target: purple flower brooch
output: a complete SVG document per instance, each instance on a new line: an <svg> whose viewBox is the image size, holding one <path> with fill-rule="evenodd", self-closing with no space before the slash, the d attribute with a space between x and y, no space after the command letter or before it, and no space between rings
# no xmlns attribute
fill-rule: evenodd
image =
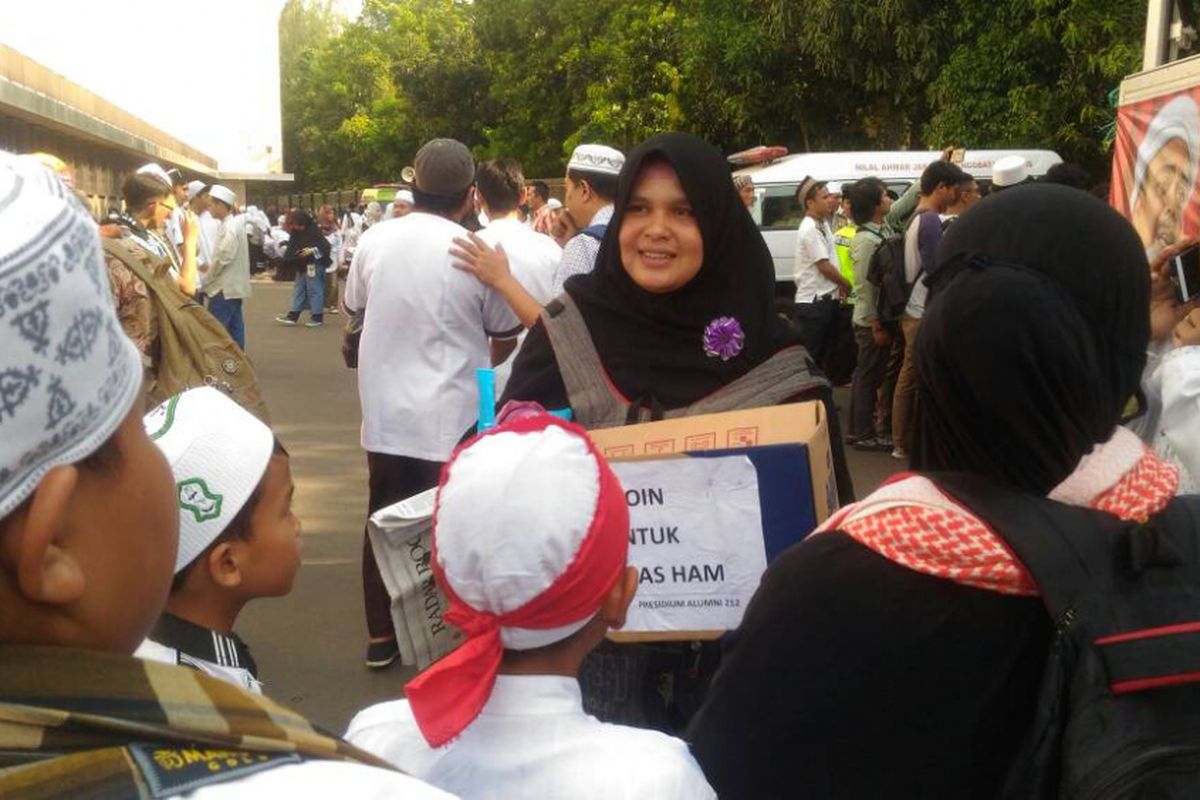
<svg viewBox="0 0 1200 800"><path fill-rule="evenodd" d="M745 342L745 336L739 321L732 317L718 317L710 322L705 329L703 335L703 345L705 354L710 357L718 357L723 361L727 361L736 356L743 350Z"/></svg>

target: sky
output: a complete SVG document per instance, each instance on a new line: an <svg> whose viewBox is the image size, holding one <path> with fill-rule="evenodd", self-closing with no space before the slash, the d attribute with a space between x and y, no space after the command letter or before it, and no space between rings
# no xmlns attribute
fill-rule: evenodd
<svg viewBox="0 0 1200 800"><path fill-rule="evenodd" d="M122 0L104 5L90 0L0 0L0 41L217 160L221 170L229 172L260 172L281 170L281 139L277 21L285 0L205 0L201 2L164 2L160 0ZM356 13L362 0L337 0L348 13Z"/></svg>

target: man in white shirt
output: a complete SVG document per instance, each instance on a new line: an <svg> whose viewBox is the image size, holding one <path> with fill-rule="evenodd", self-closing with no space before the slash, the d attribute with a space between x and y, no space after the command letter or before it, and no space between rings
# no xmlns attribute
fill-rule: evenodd
<svg viewBox="0 0 1200 800"><path fill-rule="evenodd" d="M562 256L562 249L548 236L535 232L520 220L520 208L527 194L521 165L513 159L502 158L479 164L476 174L476 203L491 222L478 235L481 240L507 254L513 279L522 287L532 303L535 315L553 298L552 287L553 276ZM496 396L502 395L516 352L524 338L523 332L510 352L493 347L493 361L496 365ZM514 308L519 318L524 316Z"/></svg>
<svg viewBox="0 0 1200 800"><path fill-rule="evenodd" d="M579 145L573 154L566 173L566 212L580 231L565 246L551 282L550 298L561 294L566 280L573 275L590 273L593 269L600 245L612 215L619 173L624 163L624 156L618 150L602 145ZM501 293L525 326L530 329L536 322L544 303L534 296L517 280L513 280L512 271L503 248L495 248L472 232L469 237L456 241L455 266L474 275L483 283Z"/></svg>
<svg viewBox="0 0 1200 800"><path fill-rule="evenodd" d="M522 330L520 322L499 294L450 264L452 242L467 232L457 223L473 204L474 162L467 147L452 139L433 139L422 147L415 159L414 211L403 218L382 220L361 235L347 279L343 302L349 314L366 313L358 354L358 382L363 415L362 444L368 455L370 513L435 485L443 464L477 415L476 369L490 367L489 338L512 339ZM366 662L373 667L388 666L398 654L390 612L390 600L364 534L364 592L370 641Z"/></svg>
<svg viewBox="0 0 1200 800"><path fill-rule="evenodd" d="M817 364L824 363L827 347L837 319L839 301L849 294L851 287L833 263L834 241L828 221L836 208L824 182L806 176L798 188L796 197L805 208L805 216L799 227L794 258L794 280L796 285L795 306L796 316L807 348Z"/></svg>
<svg viewBox="0 0 1200 800"><path fill-rule="evenodd" d="M204 294L204 283L211 266L220 224L212 215L210 209L209 186L202 181L196 180L188 184L188 195L187 208L196 215L200 228L197 249L197 299L202 301Z"/></svg>
<svg viewBox="0 0 1200 800"><path fill-rule="evenodd" d="M637 569L627 566L629 514L622 486L581 428L543 413L501 423L468 445L448 465L438 492L433 537L436 580L451 602L446 615L468 636L459 649L407 683L405 700L382 703L360 712L349 725L347 740L435 786L473 800L596 799L708 800L716 796L683 742L659 732L603 723L584 712L577 674L582 661L611 628L621 628L637 587Z"/></svg>
<svg viewBox="0 0 1200 800"><path fill-rule="evenodd" d="M245 331L242 301L251 295L249 249L244 218L234 213L235 197L231 190L221 185L213 185L209 191L211 214L220 224L212 263L205 280L205 290L209 298L208 309L222 324L239 347L245 349Z"/></svg>

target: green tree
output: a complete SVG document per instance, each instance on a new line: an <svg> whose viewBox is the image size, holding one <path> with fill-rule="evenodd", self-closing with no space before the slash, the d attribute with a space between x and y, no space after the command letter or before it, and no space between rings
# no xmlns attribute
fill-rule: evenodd
<svg viewBox="0 0 1200 800"><path fill-rule="evenodd" d="M962 10L955 32L956 47L928 91L933 111L923 131L927 140L989 147L1040 146L1056 148L1065 158L1086 164L1099 174L1108 168L1101 130L1113 118L1107 102L1108 93L1140 65L1144 3L1139 0L1031 0L993 4L982 1L959 3Z"/></svg>

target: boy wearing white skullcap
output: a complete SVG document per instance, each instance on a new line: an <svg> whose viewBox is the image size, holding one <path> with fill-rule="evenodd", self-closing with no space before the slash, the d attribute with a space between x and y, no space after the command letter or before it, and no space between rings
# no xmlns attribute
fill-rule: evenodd
<svg viewBox="0 0 1200 800"><path fill-rule="evenodd" d="M438 491L432 544L434 576L450 603L445 619L466 634L464 644L405 686L407 700L378 704L359 713L351 723L347 739L434 785L470 798L522 799L707 798L716 797L683 742L658 732L603 723L584 712L577 673L584 658L612 628L621 626L637 585L637 570L626 566L629 518L624 493L617 479L581 428L542 413L500 425L465 445L447 465Z"/></svg>
<svg viewBox="0 0 1200 800"><path fill-rule="evenodd" d="M114 796L221 800L228 797L330 796L430 798L447 796L394 772L363 765L373 761L287 709L187 669L142 661L130 656L164 606L177 553L179 517L170 469L141 424L141 356L120 328L111 302L98 231L86 208L60 179L35 159L0 154L0 699L0 749L6 756L0 776L0 796L34 798Z"/></svg>
<svg viewBox="0 0 1200 800"><path fill-rule="evenodd" d="M247 646L232 628L244 605L252 599L289 594L300 565L300 523L292 510L293 487L288 456L266 425L223 393L211 387L199 387L171 398L144 417L145 430L171 464L180 519L180 537L174 577L166 608L135 656L187 666L261 694L256 665Z"/></svg>

